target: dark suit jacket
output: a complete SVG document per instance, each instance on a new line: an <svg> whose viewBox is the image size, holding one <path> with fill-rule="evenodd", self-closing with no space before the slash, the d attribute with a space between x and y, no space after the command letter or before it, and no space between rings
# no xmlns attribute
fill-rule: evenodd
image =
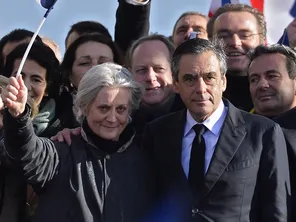
<svg viewBox="0 0 296 222"><path fill-rule="evenodd" d="M290 110L281 115L274 119L274 121L278 123L281 126L286 140L287 150L289 161L290 172L291 188L291 203L292 209L293 209L295 209L296 205L296 108L294 108ZM290 221L296 221L296 210L292 210L292 220Z"/></svg>
<svg viewBox="0 0 296 222"><path fill-rule="evenodd" d="M203 193L198 201L193 199L181 162L182 142L186 117L186 110L174 113L156 120L147 125L143 142L145 147L150 153L154 159L158 178L157 186L158 186L159 201L154 214L154 221L165 221L176 222L195 221L228 222L244 222L249 221L264 222L287 221L287 215L290 190L289 172L285 142L281 127L267 118L245 112L234 107L229 101L225 100L225 104L228 108L228 112L208 170L205 176L205 183Z"/></svg>

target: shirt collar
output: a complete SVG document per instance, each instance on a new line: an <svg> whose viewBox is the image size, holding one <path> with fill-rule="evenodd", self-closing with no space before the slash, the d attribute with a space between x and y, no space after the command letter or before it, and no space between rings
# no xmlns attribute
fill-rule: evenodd
<svg viewBox="0 0 296 222"><path fill-rule="evenodd" d="M222 99L219 105L215 111L213 112L211 116L201 123L196 122L193 118L188 109L187 110L186 119L186 123L184 132L184 136L188 136L187 135L190 131L194 125L198 124L202 124L207 127L207 129L217 136L219 135L220 128L219 127L215 127L215 125L221 117L223 115L225 108L224 101L223 103Z"/></svg>

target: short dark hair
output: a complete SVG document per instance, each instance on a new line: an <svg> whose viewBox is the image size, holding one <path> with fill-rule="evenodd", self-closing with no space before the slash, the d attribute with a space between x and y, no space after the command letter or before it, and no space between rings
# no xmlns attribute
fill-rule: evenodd
<svg viewBox="0 0 296 222"><path fill-rule="evenodd" d="M203 17L204 18L208 21L209 21L209 17L199 12L192 11L188 11L188 12L183 13L177 20L174 25L173 30L172 36L174 36L174 33L177 25L180 20L185 17L188 16L194 15Z"/></svg>
<svg viewBox="0 0 296 222"><path fill-rule="evenodd" d="M207 25L207 29L208 35L210 38L213 37L214 33L213 35L214 24L217 18L222 14L228 12L248 12L253 15L256 18L258 26L259 26L259 30L261 41L263 41L266 39L266 35L267 31L265 18L262 12L261 12L257 9L250 6L246 4L226 4L221 7L217 9L217 10L214 14L209 21Z"/></svg>
<svg viewBox="0 0 296 222"><path fill-rule="evenodd" d="M104 35L109 38L112 39L112 38L108 30L105 26L98 22L94 21L81 21L72 25L70 29L67 34L65 41L65 45L67 45L67 42L69 37L71 33L75 32L79 34L80 35L95 34L99 34Z"/></svg>
<svg viewBox="0 0 296 222"><path fill-rule="evenodd" d="M143 43L149 41L160 41L164 43L168 49L169 53L169 62L171 62L175 48L175 47L171 41L170 42L169 38L163 35L157 34L150 34L152 35L142 37L134 42L133 43L130 47L126 55L126 64L130 69L132 65L132 60L133 54L136 48Z"/></svg>
<svg viewBox="0 0 296 222"><path fill-rule="evenodd" d="M46 80L47 86L46 91L49 98L57 99L60 93L61 85L61 71L59 62L51 48L41 42L34 42L27 58L34 61L44 68L46 69ZM14 64L17 59L22 59L23 56L27 48L28 44L24 43L16 47L7 57L6 63L4 67L3 74L4 76L9 77L11 76L14 68Z"/></svg>
<svg viewBox="0 0 296 222"><path fill-rule="evenodd" d="M12 42L18 42L22 41L27 38L32 38L34 34L35 33L26 29L15 29L13 30L4 36L0 39L0 70L2 70L4 66L3 50L7 43ZM42 42L42 40L40 36L38 34L35 41L38 42Z"/></svg>
<svg viewBox="0 0 296 222"><path fill-rule="evenodd" d="M250 59L250 63L249 65L250 67L251 62L257 58L263 55L270 54L281 54L285 56L286 58L286 66L289 76L290 79L295 79L296 77L296 51L293 49L287 46L278 44L275 44L271 45L260 45L258 46L254 49L249 52L248 55Z"/></svg>
<svg viewBox="0 0 296 222"><path fill-rule="evenodd" d="M217 39L215 39L212 41L207 40L198 38L194 39L191 39L184 42L178 46L173 55L173 59L171 65L173 76L176 81L178 81L179 68L181 57L184 55L192 54L195 55L199 55L204 52L210 51L214 53L219 61L220 65L220 70L222 75L225 75L227 70L227 64L226 60L227 58L224 49L224 45L222 41Z"/></svg>
<svg viewBox="0 0 296 222"><path fill-rule="evenodd" d="M65 85L70 91L74 89L71 86L69 78L72 72L72 67L74 62L76 58L75 57L77 49L79 46L87 42L96 42L107 45L107 46L111 48L114 58L114 63L121 65L123 64L123 59L121 54L116 44L109 38L103 35L95 34L91 34L89 35L81 36L81 37L74 41L66 51L64 55L64 58L61 65L63 76L63 80L65 84Z"/></svg>

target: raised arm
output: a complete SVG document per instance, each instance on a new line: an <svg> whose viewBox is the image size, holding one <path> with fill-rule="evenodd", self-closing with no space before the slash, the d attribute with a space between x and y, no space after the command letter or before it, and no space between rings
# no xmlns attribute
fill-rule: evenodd
<svg viewBox="0 0 296 222"><path fill-rule="evenodd" d="M119 4L116 13L115 36L115 41L122 51L125 54L132 42L143 36L148 35L150 26L150 20L149 22L150 14L150 10L151 0L118 0Z"/></svg>
<svg viewBox="0 0 296 222"><path fill-rule="evenodd" d="M10 158L17 160L20 164L29 183L34 184L40 184L42 186L56 175L59 163L59 157L54 143L48 139L44 138L39 138L35 135L32 123L30 120L30 108L26 104L28 92L21 77L17 80L13 77L10 78L10 83L2 94L2 99L7 108L5 109L3 121L4 129L4 142L6 151Z"/></svg>

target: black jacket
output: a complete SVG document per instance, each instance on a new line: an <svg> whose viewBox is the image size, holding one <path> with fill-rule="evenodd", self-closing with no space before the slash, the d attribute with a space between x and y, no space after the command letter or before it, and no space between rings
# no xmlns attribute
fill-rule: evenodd
<svg viewBox="0 0 296 222"><path fill-rule="evenodd" d="M292 211L292 220L290 221L296 221L296 211L294 210L296 206L296 108L294 108L273 119L276 122L281 126L285 137L287 147L287 151L289 160L290 175L291 185L291 206L293 210Z"/></svg>
<svg viewBox="0 0 296 222"><path fill-rule="evenodd" d="M119 4L116 13L115 36L115 41L123 53L124 54L126 53L130 45L136 40L143 36L148 35L150 26L150 22L149 18L150 16L150 12L151 0L148 4L141 6L137 6L126 3L126 0L118 0Z"/></svg>
<svg viewBox="0 0 296 222"><path fill-rule="evenodd" d="M23 117L16 119L11 117L7 110L4 115L5 145L7 151L11 156L20 161L23 170L28 182L36 188L42 187L45 191L39 197L39 206L35 217L33 221L52 222L52 221L59 222L106 222L138 222L148 211L154 195L153 188L154 181L149 161L146 154L138 147L132 143L133 136L115 153L111 155L107 154L92 144L84 133L80 136L72 137L72 144L70 147L63 143L53 142L45 138L38 138L34 133L31 122L28 120L29 116L28 110Z"/></svg>

